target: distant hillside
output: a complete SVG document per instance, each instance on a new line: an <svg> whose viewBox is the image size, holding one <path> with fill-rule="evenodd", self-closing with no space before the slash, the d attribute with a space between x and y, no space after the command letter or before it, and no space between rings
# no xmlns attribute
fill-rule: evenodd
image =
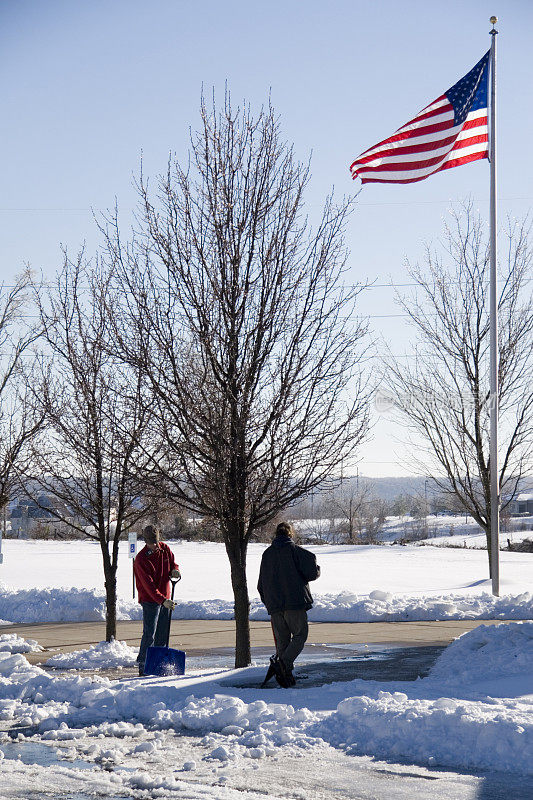
<svg viewBox="0 0 533 800"><path fill-rule="evenodd" d="M431 479L417 476L372 478L359 475L359 478L353 477L346 478L345 481L351 484L356 484L358 479L360 488L367 485L374 495L378 498L390 503L400 495L404 494L414 496L423 496L425 492L425 484L427 479L427 489L428 499L435 494L439 494L441 490L435 485ZM525 477L522 482L520 491L524 492L529 491L533 491L533 479L530 477Z"/></svg>
<svg viewBox="0 0 533 800"><path fill-rule="evenodd" d="M337 483L333 493L363 493L368 499L372 497L390 505L402 495L423 500L427 489L427 498L429 507L437 498L442 496L442 491L431 479L421 476L387 477L373 478L361 475L357 476L348 476L343 479L342 484ZM331 513L331 488L321 491L315 491L295 504L293 511L298 518L313 518L327 516ZM521 491L527 491L532 479L528 478L523 481ZM453 511L459 510L453 506L453 498L450 498L448 510Z"/></svg>
<svg viewBox="0 0 533 800"><path fill-rule="evenodd" d="M426 478L414 476L372 478L360 475L358 476L348 476L342 479L342 484L337 482L333 491L337 496L342 493L362 494L369 500L373 498L389 504L394 502L400 495L422 498L424 497ZM331 515L332 488L328 487L321 491L316 490L297 502L291 509L296 518L315 518ZM437 493L437 489L428 481L427 491L428 501Z"/></svg>
<svg viewBox="0 0 533 800"><path fill-rule="evenodd" d="M423 495L425 490L425 478L415 476L370 478L359 475L359 484L365 484L369 486L375 496L387 502L393 501L397 497L402 494L415 495ZM428 492L432 491L428 482Z"/></svg>

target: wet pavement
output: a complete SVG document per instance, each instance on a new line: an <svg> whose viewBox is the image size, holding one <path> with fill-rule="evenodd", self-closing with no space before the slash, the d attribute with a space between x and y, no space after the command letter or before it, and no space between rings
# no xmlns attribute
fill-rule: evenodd
<svg viewBox="0 0 533 800"><path fill-rule="evenodd" d="M302 688L358 679L385 681L413 681L428 674L431 667L445 647L441 645L410 647L387 645L354 645L342 643L307 644L295 665L295 677ZM207 653L192 652L186 656L186 675L219 669L231 671L234 667L234 649L228 648L214 648ZM41 664L42 668L57 674L82 675L97 675L114 680L124 680L138 677L137 666L81 670L51 668ZM252 647L252 666L268 668L269 659L274 651L272 646ZM255 685L240 681L237 673L230 684L224 679L224 684L245 687ZM266 688L274 688L276 684L273 679Z"/></svg>
<svg viewBox="0 0 533 800"><path fill-rule="evenodd" d="M414 681L418 678L426 676L440 654L445 648L441 646L413 647L375 647L360 651L340 645L307 647L295 665L294 675L297 682L295 688L306 688L339 682L347 682L357 679L381 681ZM240 688L252 687L252 683L240 682L237 674L231 682L225 680L223 685L234 685ZM276 682L273 678L265 688L277 688ZM258 657L256 663L265 663L265 672L269 662Z"/></svg>
<svg viewBox="0 0 533 800"><path fill-rule="evenodd" d="M71 768L86 769L92 769L92 764L80 758L65 758L57 747L57 742L53 745L47 744L41 741L34 741L30 739L18 739L19 730L15 727L7 732L15 740L10 742L2 741L1 748L5 758L10 759L15 759L26 765L36 764L42 766L62 766Z"/></svg>

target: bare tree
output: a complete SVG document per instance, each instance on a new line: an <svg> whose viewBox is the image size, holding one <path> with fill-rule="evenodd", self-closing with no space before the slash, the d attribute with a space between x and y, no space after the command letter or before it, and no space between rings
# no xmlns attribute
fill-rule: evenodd
<svg viewBox="0 0 533 800"><path fill-rule="evenodd" d="M3 528L5 533L7 503L16 491L18 484L18 473L27 469L31 442L42 424L42 415L35 411L26 391L25 375L31 372L33 361L32 349L41 334L40 326L34 320L28 321L26 314L29 303L29 291L32 281L30 271L25 271L11 287L0 286L0 510L3 520Z"/></svg>
<svg viewBox="0 0 533 800"><path fill-rule="evenodd" d="M462 506L485 531L490 564L490 539L491 519L489 437L490 426L489 387L489 254L481 221L468 205L462 214L453 214L452 224L445 229L445 255L443 259L427 248L425 269L409 266L409 273L419 289L417 298L398 298L417 334L416 357L410 365L389 359L389 385L404 421L426 444L425 452L433 466L432 479L438 487L457 496ZM532 254L528 239L529 225L524 223L509 224L507 232L508 245L505 262L499 265L501 288L498 307L500 336L499 347L499 394L502 450L499 483L504 508L515 495L524 474L531 467L533 423L533 310L529 288ZM423 475L427 467L427 461L419 463Z"/></svg>
<svg viewBox="0 0 533 800"><path fill-rule="evenodd" d="M121 323L117 336L128 327L135 344L133 349L122 335L122 346L131 362L143 342L145 368L155 394L160 436L166 446L154 460L154 475L162 475L170 494L187 509L218 521L230 563L236 623L236 667L250 664L249 599L246 575L246 550L252 535L297 499L325 482L348 452L352 453L367 432L367 399L361 373L363 325L351 316L358 289L344 290L340 281L346 257L343 233L350 203L336 207L330 197L314 232L303 215L303 195L309 179L308 168L296 162L290 148L280 140L278 124L271 106L254 119L248 109L233 111L228 96L221 114L202 103L202 127L192 138L189 167L170 162L167 174L160 179L155 199L141 176L142 217L141 232L128 247L121 242L115 218L107 229L109 257L121 267L123 291L129 302L129 323Z"/></svg>
<svg viewBox="0 0 533 800"><path fill-rule="evenodd" d="M102 554L106 596L106 639L116 636L116 577L120 539L146 512L143 495L142 455L151 405L146 401L142 376L132 368L119 363L110 353L109 338L113 329L109 315L111 304L108 299L110 275L98 266L91 269L81 253L74 263L65 255L64 266L48 296L39 300L40 317L44 328L45 349L39 381L32 384L34 403L45 419L45 428L35 440L33 450L34 472L26 477L27 490L38 503L38 494L44 491L57 501L46 508L57 519L99 542Z"/></svg>
<svg viewBox="0 0 533 800"><path fill-rule="evenodd" d="M359 479L349 477L341 479L339 486L332 490L328 504L333 519L339 519L343 533L347 534L349 544L357 544L364 528L363 520L370 500L370 488L366 480L359 483Z"/></svg>

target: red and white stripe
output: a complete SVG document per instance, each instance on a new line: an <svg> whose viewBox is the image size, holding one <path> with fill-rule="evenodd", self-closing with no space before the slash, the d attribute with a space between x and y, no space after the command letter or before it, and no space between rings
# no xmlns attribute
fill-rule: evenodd
<svg viewBox="0 0 533 800"><path fill-rule="evenodd" d="M488 125L486 108L470 112L462 124L453 126L454 110L446 95L442 95L418 114L415 118L397 130L395 134L364 152L350 166L353 179L360 178L362 182L407 183L422 180L439 171L488 157Z"/></svg>

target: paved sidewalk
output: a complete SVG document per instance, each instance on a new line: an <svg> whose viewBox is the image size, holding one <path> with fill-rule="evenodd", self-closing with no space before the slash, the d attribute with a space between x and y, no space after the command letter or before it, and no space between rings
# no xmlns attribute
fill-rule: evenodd
<svg viewBox="0 0 533 800"><path fill-rule="evenodd" d="M484 620L457 621L448 621L349 623L310 623L308 645L330 644L391 645L406 647L428 647L445 646L463 633L483 624L498 624L501 620ZM29 662L35 664L44 662L54 654L84 649L105 639L105 625L101 622L82 622L78 623L56 623L13 625L0 627L0 633L15 633L26 639L34 639L45 648L43 652L26 654ZM176 620L172 622L171 646L195 655L210 654L234 646L235 634L234 621L196 620ZM252 648L272 647L273 640L270 622L250 621ZM140 640L142 625L140 621L119 621L117 625L117 638L136 648Z"/></svg>

